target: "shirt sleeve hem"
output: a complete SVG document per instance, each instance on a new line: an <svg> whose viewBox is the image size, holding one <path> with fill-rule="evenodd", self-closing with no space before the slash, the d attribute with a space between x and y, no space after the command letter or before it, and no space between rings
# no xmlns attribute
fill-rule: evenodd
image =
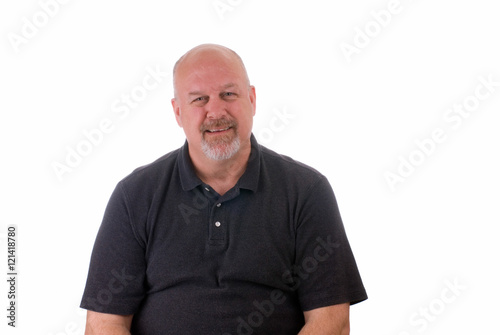
<svg viewBox="0 0 500 335"><path fill-rule="evenodd" d="M97 308L93 305L88 303L83 302L80 304L80 308L100 313L119 315L132 315L136 313L137 312L137 308L129 307L131 306L115 305L99 306L99 308Z"/></svg>
<svg viewBox="0 0 500 335"><path fill-rule="evenodd" d="M312 300L306 303L301 303L303 311L309 311L318 308L334 305L346 303L353 305L361 302L369 298L368 297L365 290L359 290L347 295L340 295L324 297L317 299Z"/></svg>

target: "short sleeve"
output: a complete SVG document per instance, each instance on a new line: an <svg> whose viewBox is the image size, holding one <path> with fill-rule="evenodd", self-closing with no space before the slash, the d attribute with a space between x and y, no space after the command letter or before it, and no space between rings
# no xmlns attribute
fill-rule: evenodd
<svg viewBox="0 0 500 335"><path fill-rule="evenodd" d="M136 313L146 293L145 280L146 263L145 258L145 245L138 236L133 220L133 216L121 182L115 189L107 205L103 219L96 238L92 253L86 285L80 307L89 310L104 313L127 315Z"/></svg>
<svg viewBox="0 0 500 335"><path fill-rule="evenodd" d="M326 177L322 176L306 193L305 198L300 200L301 206L299 212L296 233L296 259L293 273L295 286L303 312L317 308L343 303L355 304L368 298L352 252L345 231L333 191Z"/></svg>

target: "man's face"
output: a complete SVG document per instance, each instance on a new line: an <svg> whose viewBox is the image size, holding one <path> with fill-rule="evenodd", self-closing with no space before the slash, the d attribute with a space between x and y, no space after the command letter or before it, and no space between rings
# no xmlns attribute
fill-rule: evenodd
<svg viewBox="0 0 500 335"><path fill-rule="evenodd" d="M241 147L249 145L255 111L255 88L249 85L244 70L235 56L220 53L220 51L206 50L184 60L177 68L175 81L176 97L172 101L177 122L184 130L188 141L191 154L203 154L210 159L219 160L229 159L237 153Z"/></svg>

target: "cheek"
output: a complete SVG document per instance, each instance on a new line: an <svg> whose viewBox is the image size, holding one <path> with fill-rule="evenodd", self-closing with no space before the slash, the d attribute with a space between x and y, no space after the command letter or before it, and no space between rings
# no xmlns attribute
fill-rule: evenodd
<svg viewBox="0 0 500 335"><path fill-rule="evenodd" d="M184 127L187 130L191 133L195 133L199 132L200 127L203 122L203 116L199 113L195 113L197 112L190 111L190 113L188 113L184 114L181 120Z"/></svg>
<svg viewBox="0 0 500 335"><path fill-rule="evenodd" d="M251 114L247 114L240 118L239 121L239 130L241 133L241 135L246 136L247 133L251 133L253 125L253 118Z"/></svg>

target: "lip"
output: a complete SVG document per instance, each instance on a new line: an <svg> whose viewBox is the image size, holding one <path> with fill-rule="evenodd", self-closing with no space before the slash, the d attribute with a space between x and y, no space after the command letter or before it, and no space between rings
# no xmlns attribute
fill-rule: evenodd
<svg viewBox="0 0 500 335"><path fill-rule="evenodd" d="M226 127L228 128L223 128L210 130L206 130L205 133L213 135L219 134L223 134L228 132L228 131L232 129L232 127Z"/></svg>

